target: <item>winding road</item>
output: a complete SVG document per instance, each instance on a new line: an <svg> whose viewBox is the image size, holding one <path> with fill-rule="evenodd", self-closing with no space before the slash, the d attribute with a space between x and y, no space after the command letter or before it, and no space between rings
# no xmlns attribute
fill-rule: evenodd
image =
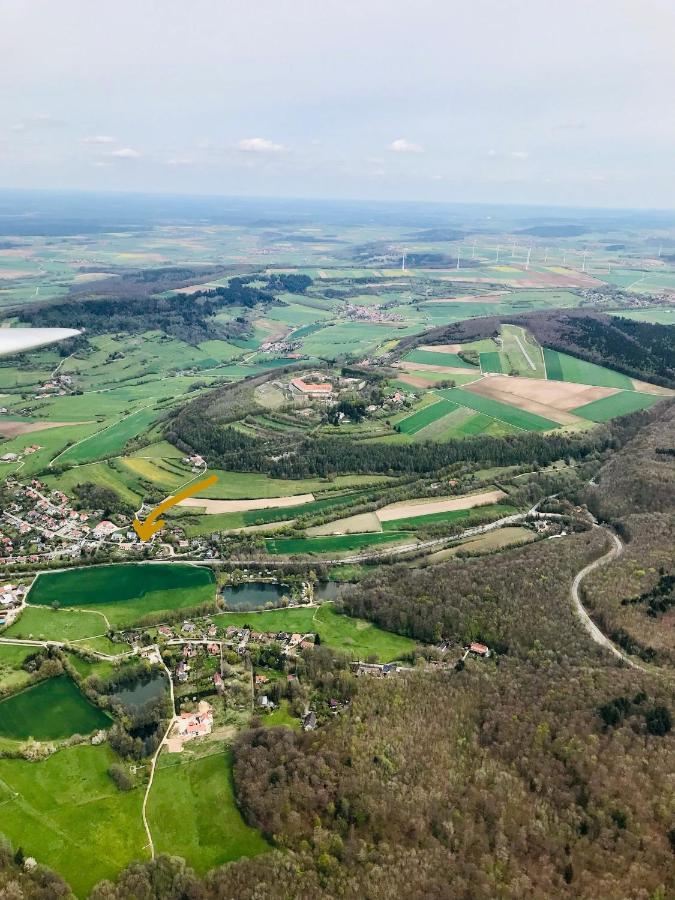
<svg viewBox="0 0 675 900"><path fill-rule="evenodd" d="M575 610L587 632L596 643L609 651L615 656L633 668L645 672L649 670L635 662L615 645L598 627L592 620L581 602L579 589L584 578L596 569L611 562L623 553L623 545L619 537L613 532L603 528L604 532L612 539L612 546L606 554L592 562L576 574L571 586L571 596ZM594 525L595 529L602 526Z"/></svg>

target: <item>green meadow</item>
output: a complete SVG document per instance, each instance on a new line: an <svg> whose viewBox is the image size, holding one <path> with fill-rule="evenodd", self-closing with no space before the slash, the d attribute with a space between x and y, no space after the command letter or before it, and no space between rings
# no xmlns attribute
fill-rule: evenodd
<svg viewBox="0 0 675 900"><path fill-rule="evenodd" d="M436 421L444 417L457 408L457 404L445 399L441 399L436 402L425 407L400 421L397 426L399 431L404 434L415 434Z"/></svg>
<svg viewBox="0 0 675 900"><path fill-rule="evenodd" d="M663 396L642 393L635 391L624 391L601 399L571 410L573 414L597 423L604 423L614 418L644 409L648 409L659 401L664 399Z"/></svg>
<svg viewBox="0 0 675 900"><path fill-rule="evenodd" d="M544 355L547 376L549 380L571 382L596 386L616 388L627 390L633 390L632 380L626 375L563 353L545 348Z"/></svg>
<svg viewBox="0 0 675 900"><path fill-rule="evenodd" d="M188 608L215 600L215 582L213 574L207 567L183 564L153 564L125 563L121 564L80 568L61 572L41 573L36 579L28 595L28 602L34 605L50 606L55 602L61 606L82 609L93 609L106 615L112 624L119 626L129 625L150 613Z"/></svg>
<svg viewBox="0 0 675 900"><path fill-rule="evenodd" d="M40 762L0 758L0 786L5 786L7 795L0 794L0 829L15 847L23 847L25 854L52 868L67 880L78 897L85 898L95 884L105 878L115 878L121 869L136 859L149 859L141 816L142 790L137 789L124 793L117 789L107 772L110 764L120 761L107 746L80 745L62 750Z"/></svg>
<svg viewBox="0 0 675 900"><path fill-rule="evenodd" d="M120 453L130 439L145 432L156 418L158 414L156 410L146 408L137 411L80 442L70 447L58 457L59 464L77 464L93 461L100 458Z"/></svg>
<svg viewBox="0 0 675 900"><path fill-rule="evenodd" d="M63 740L74 734L86 735L98 729L107 728L112 722L106 713L89 703L77 686L67 675L61 675L41 682L0 701L0 737L22 741L32 738L39 741Z"/></svg>
<svg viewBox="0 0 675 900"><path fill-rule="evenodd" d="M232 771L232 752L227 750L196 759L188 757L184 754L164 754L160 757L148 805L148 817L157 852L181 856L201 875L215 866L243 857L251 857L269 850L269 846L258 831L247 825L237 807L234 793Z"/></svg>
<svg viewBox="0 0 675 900"><path fill-rule="evenodd" d="M468 527L475 521L486 519L500 518L517 512L515 507L497 504L496 503L468 509L452 510L382 522L382 527L384 531L421 528L436 524L460 521Z"/></svg>
<svg viewBox="0 0 675 900"><path fill-rule="evenodd" d="M318 607L300 607L249 613L224 613L212 618L222 627L250 625L253 630L262 632L319 633L322 644L362 659L375 654L381 662L391 661L413 649L415 642L409 638L386 631L369 622L336 613L331 603L325 603Z"/></svg>

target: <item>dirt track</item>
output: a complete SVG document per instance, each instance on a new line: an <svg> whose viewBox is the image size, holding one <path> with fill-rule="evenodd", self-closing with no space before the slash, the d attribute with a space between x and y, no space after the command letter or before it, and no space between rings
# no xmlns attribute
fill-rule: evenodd
<svg viewBox="0 0 675 900"><path fill-rule="evenodd" d="M388 505L376 512L380 522L391 521L399 519L442 512L474 508L478 506L495 503L507 495L501 490L493 490L471 495L437 499L432 498L404 501Z"/></svg>

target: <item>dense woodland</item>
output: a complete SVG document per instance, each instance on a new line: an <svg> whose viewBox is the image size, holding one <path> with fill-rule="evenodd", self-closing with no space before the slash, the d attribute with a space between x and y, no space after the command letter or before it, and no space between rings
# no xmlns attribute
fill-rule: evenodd
<svg viewBox="0 0 675 900"><path fill-rule="evenodd" d="M518 324L530 330L542 346L571 354L587 361L608 367L633 377L669 387L675 387L675 345L671 326L634 321L584 309L535 312L515 315L479 317L458 322L403 339L398 347L403 351L419 344L439 344L451 342L466 342L497 335L502 322Z"/></svg>
<svg viewBox="0 0 675 900"><path fill-rule="evenodd" d="M188 294L182 293L161 297L146 292L115 294L111 296L96 296L90 299L75 297L56 303L31 304L16 311L21 320L35 327L68 327L82 329L91 334L122 332L137 334L146 331L161 331L193 345L209 339L237 339L249 334L250 327L245 317L240 316L227 323L217 322L213 317L222 309L233 306L250 309L257 305L284 305L272 291L305 290L311 280L304 276L250 276L232 277L226 286Z"/></svg>
<svg viewBox="0 0 675 900"><path fill-rule="evenodd" d="M591 557L603 551L604 539L597 530L479 560L453 561L424 574L396 569L356 590L346 603L360 611L388 615L383 595L393 598L392 628L427 633L428 623L442 622L455 639L489 635L498 653L490 661L468 660L465 665L383 679L362 679L348 709L316 733L300 734L284 728L254 728L242 734L235 748L235 782L238 800L246 818L283 851L215 870L203 880L169 859L131 867L115 886L106 882L93 893L96 900L125 900L129 897L224 898L396 897L423 898L625 898L663 900L675 890L672 861L675 842L668 782L674 745L671 689L658 678L623 667L593 644L574 616L568 594L573 574Z"/></svg>

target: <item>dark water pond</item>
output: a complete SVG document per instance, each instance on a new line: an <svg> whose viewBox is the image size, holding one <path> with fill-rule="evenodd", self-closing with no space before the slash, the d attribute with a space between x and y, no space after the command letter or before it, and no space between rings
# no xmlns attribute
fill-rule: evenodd
<svg viewBox="0 0 675 900"><path fill-rule="evenodd" d="M235 586L229 585L222 589L221 595L229 610L246 612L264 609L267 605L280 606L282 598L291 596L291 589L289 585L279 583L261 582L247 582ZM344 586L338 582L328 581L319 583L315 588L314 595L316 600L331 600L337 598Z"/></svg>
<svg viewBox="0 0 675 900"><path fill-rule="evenodd" d="M112 693L112 697L128 707L139 707L163 694L169 688L165 675L157 673L123 685Z"/></svg>

